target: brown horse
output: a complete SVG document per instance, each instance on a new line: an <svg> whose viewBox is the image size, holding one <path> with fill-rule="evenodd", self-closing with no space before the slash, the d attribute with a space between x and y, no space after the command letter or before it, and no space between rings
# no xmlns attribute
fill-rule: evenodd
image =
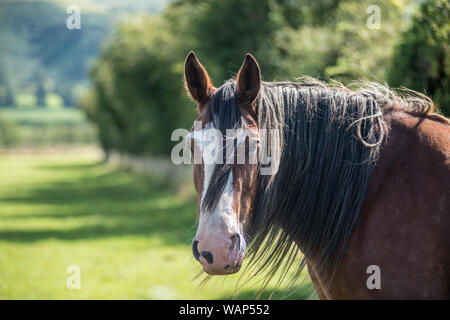
<svg viewBox="0 0 450 320"><path fill-rule="evenodd" d="M372 83L361 83L355 92L340 85L329 85L310 79L300 82L266 83L261 81L260 67L252 55L247 56L235 80L230 80L218 89L214 87L205 69L192 51L185 61L185 79L188 92L198 107L200 126L194 126L187 138L194 154L201 156L194 166L194 181L199 201L199 225L192 246L194 256L208 274L215 275L235 273L241 268L244 251L257 265L256 272L266 270L268 282L278 268L294 266L300 271L306 265L320 299L450 299L450 121L435 113L432 101L418 94L399 95L382 86ZM212 148L208 143L211 131L224 135L215 141L223 142L234 152L220 153L216 143ZM237 161L239 148L247 153L243 161ZM251 161L252 146L256 145L256 161ZM229 129L233 129L240 133L229 134ZM302 252L300 261L297 252Z"/></svg>

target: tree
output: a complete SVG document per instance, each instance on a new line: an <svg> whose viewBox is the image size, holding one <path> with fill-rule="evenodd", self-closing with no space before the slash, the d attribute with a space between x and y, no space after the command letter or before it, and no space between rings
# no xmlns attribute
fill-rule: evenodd
<svg viewBox="0 0 450 320"><path fill-rule="evenodd" d="M264 76L270 78L274 76L277 69L277 64L279 60L278 49L275 43L275 33L283 27L283 23L277 15L276 4L274 0L250 0L243 2L239 0L209 0L200 2L192 1L185 1L181 4L196 4L191 16L189 29L190 37L194 40L190 43L192 47L202 58L217 84L219 85L233 76L233 72L237 71L242 62L243 58L247 52L253 53L264 67Z"/></svg>
<svg viewBox="0 0 450 320"><path fill-rule="evenodd" d="M388 71L388 81L390 85L398 87L403 86L430 95L437 105L445 115L450 116L450 44L449 40L450 32L450 3L446 0L428 0L420 6L420 11L413 19L410 28L403 33L397 46Z"/></svg>
<svg viewBox="0 0 450 320"><path fill-rule="evenodd" d="M183 70L185 57L190 50L194 50L207 69L217 87L235 75L247 51L253 53L260 63L265 81L292 81L303 74L319 77L327 76L346 82L362 78L382 81L394 44L394 40L401 23L402 4L395 0L384 1L376 0L250 0L243 2L239 0L177 0L158 16L141 15L121 25L112 39L103 46L100 57L91 71L92 89L79 104L99 128L100 137L105 150L115 149L134 154L169 154L171 149L170 134L174 128L190 128L195 117L194 103L190 102L183 86ZM382 13L381 29L371 30L367 25L368 14L367 9L372 4L378 5Z"/></svg>
<svg viewBox="0 0 450 320"><path fill-rule="evenodd" d="M195 117L194 106L190 107L188 99L184 91L182 67L185 53L179 50L173 36L176 32L168 21L159 17L146 17L135 18L134 22L122 24L115 35L102 49L100 57L91 71L94 92L89 92L80 102L80 106L98 126L102 145L109 150L114 149L134 154L169 154L172 146L170 139L172 131L177 128L185 128L190 126Z"/></svg>

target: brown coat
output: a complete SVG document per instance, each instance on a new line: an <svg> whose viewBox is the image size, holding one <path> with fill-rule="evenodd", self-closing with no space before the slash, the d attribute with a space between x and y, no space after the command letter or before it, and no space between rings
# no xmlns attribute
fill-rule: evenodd
<svg viewBox="0 0 450 320"><path fill-rule="evenodd" d="M342 263L329 287L325 289L312 266L308 266L316 290L321 299L450 299L450 125L429 118L413 116L402 112L388 113L385 118L391 127L389 136L384 146L378 163L372 175L360 216L351 237L349 245ZM366 272L369 265L377 265L380 269L381 288L369 290L366 283L371 274Z"/></svg>

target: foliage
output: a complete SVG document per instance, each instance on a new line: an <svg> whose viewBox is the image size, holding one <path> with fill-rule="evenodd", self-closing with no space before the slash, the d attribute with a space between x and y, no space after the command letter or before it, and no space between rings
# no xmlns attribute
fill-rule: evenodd
<svg viewBox="0 0 450 320"><path fill-rule="evenodd" d="M412 8L410 0L371 1L337 0L303 1L297 0L248 0L244 2L237 0L177 0L159 15L148 16L142 15L122 24L112 39L103 47L101 55L91 72L93 86L80 101L80 106L98 126L103 147L108 150L115 149L137 154L168 154L171 148L170 135L173 129L181 127L188 128L194 118L193 103L189 102L182 85L184 57L193 49L207 69L217 87L236 74L246 53L250 52L255 55L261 66L264 80L291 81L302 75L331 78L347 83L360 79L384 82L388 65L394 50L396 36L401 32L407 19L404 14ZM371 5L380 9L381 24L379 28L370 28L367 21L373 13L367 10Z"/></svg>
<svg viewBox="0 0 450 320"><path fill-rule="evenodd" d="M256 56L264 67L264 77L273 78L277 69L278 58L278 48L274 45L276 32L284 26L278 19L274 1L270 0L249 0L244 3L238 0L221 1L217 0L202 1L192 9L194 13L189 25L189 32L193 40L191 46L203 59L218 85L229 79L234 74L229 71L236 72L241 64L246 53L250 52Z"/></svg>
<svg viewBox="0 0 450 320"><path fill-rule="evenodd" d="M22 93L15 96L15 105L19 108L32 108L37 105L37 100L35 95L27 93Z"/></svg>
<svg viewBox="0 0 450 320"><path fill-rule="evenodd" d="M0 118L4 120L0 122L0 145L6 147L29 147L57 145L86 145L93 144L96 140L96 128L87 122L84 116L79 110L67 109L54 110L46 108L34 108L25 110L12 108L0 109Z"/></svg>
<svg viewBox="0 0 450 320"><path fill-rule="evenodd" d="M193 107L189 105L188 100L184 92L182 77L182 71L183 53L174 45L173 26L168 25L167 21L159 18L138 18L132 23L120 26L115 36L102 49L101 59L96 63L91 72L94 91L90 91L80 101L80 107L85 110L91 120L98 124L100 128L100 136L103 146L107 149L113 148L136 154L152 153L157 154L168 153L172 147L169 143L171 133L175 128L186 127L193 121Z"/></svg>
<svg viewBox="0 0 450 320"><path fill-rule="evenodd" d="M324 74L328 77L347 83L357 80L362 79L373 81L383 82L385 77L385 69L383 66L387 65L392 54L396 36L400 29L402 24L402 11L406 8L398 1L393 0L385 1L377 1L366 0L362 1L342 1L335 11L335 19L331 25L334 30L335 42L334 51L336 59L335 62L326 66ZM374 6L379 7L380 19L380 23L379 28L375 28L369 25L370 18L374 13L367 9Z"/></svg>
<svg viewBox="0 0 450 320"><path fill-rule="evenodd" d="M48 108L58 110L56 109L61 109L63 106L63 100L59 95L50 93L45 96L45 104Z"/></svg>
<svg viewBox="0 0 450 320"><path fill-rule="evenodd" d="M15 144L18 138L17 128L15 126L11 121L6 120L2 118L0 118L0 147L9 147Z"/></svg>
<svg viewBox="0 0 450 320"><path fill-rule="evenodd" d="M425 93L431 96L446 116L450 116L450 2L443 0L427 0L422 4L418 13L413 19L410 27L402 34L391 62L388 74L388 80L391 85L396 86L402 86Z"/></svg>

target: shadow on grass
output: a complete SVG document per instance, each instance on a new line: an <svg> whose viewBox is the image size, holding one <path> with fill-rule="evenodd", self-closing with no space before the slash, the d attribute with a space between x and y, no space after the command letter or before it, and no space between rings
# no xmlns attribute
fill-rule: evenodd
<svg viewBox="0 0 450 320"><path fill-rule="evenodd" d="M182 200L178 198L176 194L165 182L132 175L123 171L105 171L99 163L49 165L39 166L41 171L59 175L57 181L53 180L43 185L26 185L25 192L19 195L0 199L3 205L9 206L20 205L32 205L34 214L2 214L0 219L25 221L29 219L53 219L57 221L67 220L67 225L60 229L0 230L0 240L23 242L33 242L47 239L70 240L107 238L107 237L140 235L145 236L156 236L162 241L169 244L186 244L190 242L194 233L193 226L195 225L196 207L195 199Z"/></svg>
<svg viewBox="0 0 450 320"><path fill-rule="evenodd" d="M311 282L306 280L301 282L301 284L287 288L280 289L274 290L266 290L259 296L258 300L313 300L317 299L317 294L316 294ZM246 300L253 300L257 299L259 292L257 289L251 290L239 291L235 297L229 296L224 296L220 299L229 300L227 299Z"/></svg>
<svg viewBox="0 0 450 320"><path fill-rule="evenodd" d="M99 161L95 161L88 163L83 163L61 164L41 164L34 166L39 170L49 170L53 171L58 170L64 171L73 170L84 170L88 169L97 168L105 164L105 162L101 160L97 160Z"/></svg>

